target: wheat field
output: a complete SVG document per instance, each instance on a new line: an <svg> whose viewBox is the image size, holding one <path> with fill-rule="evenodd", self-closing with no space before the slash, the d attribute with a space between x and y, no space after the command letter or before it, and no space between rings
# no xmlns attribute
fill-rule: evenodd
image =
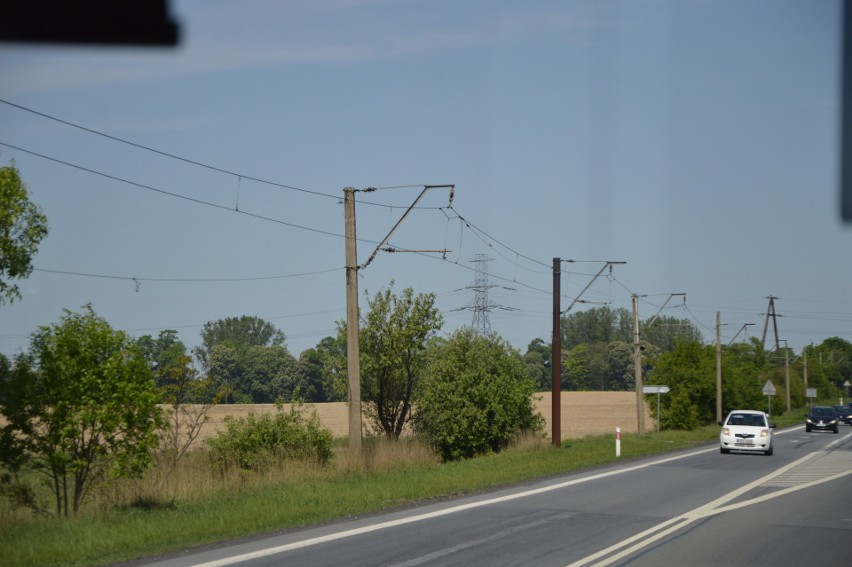
<svg viewBox="0 0 852 567"><path fill-rule="evenodd" d="M562 392L561 397L561 439L569 439L615 432L617 426L625 433L635 433L637 429L636 392ZM209 409L206 422L202 427L197 443L221 430L226 416L239 418L251 413L260 414L275 411L275 404L233 404L213 406ZM348 435L348 404L344 402L305 404L305 409L315 410L322 426L332 431L335 437L344 437ZM545 432L550 436L552 424L552 395L548 392L535 393L533 401L535 409L545 420ZM656 424L645 403L645 432L655 431ZM364 420L365 433L370 433L368 423ZM283 408L289 411L289 404L284 404Z"/></svg>

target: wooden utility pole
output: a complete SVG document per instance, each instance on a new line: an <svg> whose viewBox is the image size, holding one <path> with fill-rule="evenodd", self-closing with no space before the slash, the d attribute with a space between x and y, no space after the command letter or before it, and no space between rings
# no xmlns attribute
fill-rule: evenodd
<svg viewBox="0 0 852 567"><path fill-rule="evenodd" d="M551 417L552 425L552 443L557 448L561 447L561 331L560 327L561 313L561 258L553 257L553 310L551 364L552 398L552 413Z"/></svg>
<svg viewBox="0 0 852 567"><path fill-rule="evenodd" d="M633 318L634 352L634 358L635 380L637 403L637 433L643 436L645 432L644 423L644 401L642 371L641 356L641 350L638 311L638 295L634 293L632 296Z"/></svg>
<svg viewBox="0 0 852 567"><path fill-rule="evenodd" d="M720 330L721 324L721 320L720 311L717 311L716 316L716 422L721 424L722 418L722 382L721 359L721 334Z"/></svg>
<svg viewBox="0 0 852 567"><path fill-rule="evenodd" d="M344 189L345 228L346 288L347 320L347 361L349 392L349 447L351 455L360 457L362 448L361 411L359 319L358 296L358 276L355 201L354 197L355 189L350 187Z"/></svg>

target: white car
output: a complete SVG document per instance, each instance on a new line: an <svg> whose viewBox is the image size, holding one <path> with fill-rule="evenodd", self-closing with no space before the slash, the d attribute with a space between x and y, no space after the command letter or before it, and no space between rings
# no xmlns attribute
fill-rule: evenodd
<svg viewBox="0 0 852 567"><path fill-rule="evenodd" d="M725 421L721 423L722 429L720 436L720 453L725 454L733 451L761 452L767 456L773 454L773 434L774 424L770 424L768 415L762 411L746 410L735 410L730 412Z"/></svg>

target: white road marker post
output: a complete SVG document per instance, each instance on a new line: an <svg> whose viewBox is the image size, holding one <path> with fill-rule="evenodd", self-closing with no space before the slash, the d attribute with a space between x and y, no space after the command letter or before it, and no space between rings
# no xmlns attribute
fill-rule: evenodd
<svg viewBox="0 0 852 567"><path fill-rule="evenodd" d="M621 429L620 427L616 427L616 457L620 457L621 455Z"/></svg>

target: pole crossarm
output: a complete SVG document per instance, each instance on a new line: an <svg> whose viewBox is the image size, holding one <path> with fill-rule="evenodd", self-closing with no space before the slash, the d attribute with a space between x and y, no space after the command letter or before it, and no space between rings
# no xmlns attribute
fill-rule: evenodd
<svg viewBox="0 0 852 567"><path fill-rule="evenodd" d="M414 201L406 210L372 253L364 264L358 267L362 269L366 268L373 260L380 250L396 252L404 251L394 248L391 250L386 247L389 239L395 231L401 224L422 198L430 189L445 188L450 188L449 205L451 208L454 195L455 185L425 185ZM444 250L437 250L433 252L449 252Z"/></svg>
<svg viewBox="0 0 852 567"><path fill-rule="evenodd" d="M662 311L666 307L673 297L678 296L682 296L684 299L684 304L686 301L686 293L671 293L667 299L659 309L657 312L646 325L647 327L651 327Z"/></svg>
<svg viewBox="0 0 852 567"><path fill-rule="evenodd" d="M601 275L609 268L611 273L612 266L616 264L626 264L626 261L606 261L604 265L601 269L577 296L568 307L568 308L561 312L566 315L573 307L576 303L581 302L580 299L582 296ZM562 260L565 262L573 262L573 260Z"/></svg>

